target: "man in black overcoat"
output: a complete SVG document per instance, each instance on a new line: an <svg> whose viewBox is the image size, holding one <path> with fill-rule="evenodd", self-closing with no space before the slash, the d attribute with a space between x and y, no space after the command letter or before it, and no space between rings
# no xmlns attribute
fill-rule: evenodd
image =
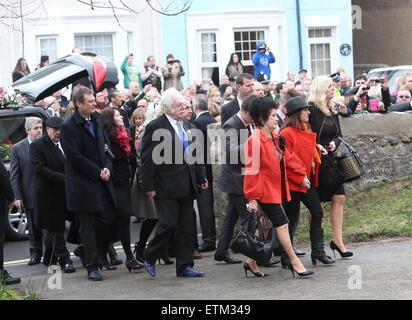
<svg viewBox="0 0 412 320"><path fill-rule="evenodd" d="M216 123L216 121L208 111L207 95L197 95L194 100L194 111L196 115L196 119L192 123L202 132L203 138L202 151L204 155L204 161L209 188L205 190L202 190L200 197L197 201L198 205L199 215L202 234L203 245L199 248L199 252L207 252L216 250L216 232L214 206L213 185L213 174L210 155L210 140L208 136L207 129L209 124Z"/></svg>
<svg viewBox="0 0 412 320"><path fill-rule="evenodd" d="M80 221L80 233L86 256L88 277L90 280L97 281L104 279L98 269L99 265L98 256L98 240L96 229L106 207L112 207L116 202L113 186L110 180L111 170L111 162L106 153L106 148L104 134L96 112L96 102L92 91L84 86L76 86L72 94L75 111L72 116L61 125L61 143L66 159L66 170L65 180L67 209L76 214Z"/></svg>
<svg viewBox="0 0 412 320"><path fill-rule="evenodd" d="M185 114L184 110L185 106L184 99L176 89L172 88L164 92L161 104L165 114L149 123L146 127L142 142L142 150L141 154L142 164L141 168L143 189L148 197L154 198L157 214L159 219L153 240L149 243L145 253L145 267L148 273L154 277L156 273L154 264L164 251L170 241L175 235L176 261L176 268L177 276L192 277L202 277L204 273L193 270L194 262L192 252L193 234L194 230L193 221L193 200L199 196L199 189L207 189L208 183L204 176L204 170L202 166L195 163L191 164L187 157L190 152L188 138L190 133L184 129L183 122Z"/></svg>
<svg viewBox="0 0 412 320"><path fill-rule="evenodd" d="M35 265L41 263L41 259L43 254L43 231L35 225L36 218L33 213L33 170L29 150L31 143L42 137L43 133L42 119L35 117L27 117L25 120L25 126L27 137L14 145L11 150L10 173L10 180L15 197L15 206L26 213L28 221L29 241L31 258L27 265Z"/></svg>
<svg viewBox="0 0 412 320"><path fill-rule="evenodd" d="M34 213L37 219L36 224L39 228L43 229L46 236L43 264L47 266L55 263L57 259L62 270L66 273L70 273L76 271L70 258L70 253L67 249L64 236L65 222L67 215L65 191L65 157L60 145L60 129L63 119L59 117L52 117L46 120L46 129L47 133L41 138L32 143L30 147L30 157L33 165L34 177Z"/></svg>

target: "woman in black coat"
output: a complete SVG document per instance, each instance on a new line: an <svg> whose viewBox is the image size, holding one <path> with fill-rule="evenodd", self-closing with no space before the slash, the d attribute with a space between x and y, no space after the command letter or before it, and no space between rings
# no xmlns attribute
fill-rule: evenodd
<svg viewBox="0 0 412 320"><path fill-rule="evenodd" d="M27 63L26 59L22 58L18 59L16 66L12 73L12 77L13 83L17 81L23 77L31 73Z"/></svg>
<svg viewBox="0 0 412 320"><path fill-rule="evenodd" d="M107 223L116 223L119 237L126 255L126 267L131 271L136 271L142 269L143 265L138 262L134 257L131 250L130 229L131 204L130 195L130 170L129 166L131 153L130 141L130 137L124 125L122 117L118 109L112 108L106 108L101 113L101 121L106 135L110 143L109 150L111 151L113 159L112 158L113 166L112 177L117 203L117 207L110 210L105 210L104 215L106 215L105 219Z"/></svg>
<svg viewBox="0 0 412 320"><path fill-rule="evenodd" d="M345 108L339 110L333 100L334 94L331 77L321 76L315 78L310 89L308 100L310 113L309 118L309 123L313 132L317 133L317 143L323 146L328 152L328 156L333 159L335 158L337 149L340 143L339 139L342 135L339 119L339 113L345 113ZM333 186L323 182L322 170L319 171L319 186L317 190L320 200L322 203L331 201L330 219L332 227L332 235L333 239L330 243L330 248L339 252L342 257L348 257L354 255L345 248L342 234L343 224L345 193L343 183L337 186ZM322 156L322 162L326 160Z"/></svg>

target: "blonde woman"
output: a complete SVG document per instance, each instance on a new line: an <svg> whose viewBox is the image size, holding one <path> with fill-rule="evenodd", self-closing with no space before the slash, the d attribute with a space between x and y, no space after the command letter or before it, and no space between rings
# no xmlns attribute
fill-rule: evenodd
<svg viewBox="0 0 412 320"><path fill-rule="evenodd" d="M221 107L220 103L221 99L221 95L220 92L217 87L210 87L208 93L208 108L209 112L215 120L219 122L220 120Z"/></svg>
<svg viewBox="0 0 412 320"><path fill-rule="evenodd" d="M326 75L315 78L310 89L308 100L310 113L309 118L309 123L313 132L317 133L317 143L323 146L328 152L328 156L333 159L336 155L335 152L340 142L338 138L342 136L339 120L339 114L336 108L333 100L334 96L334 89L332 85L332 79ZM354 254L347 250L343 242L342 230L343 228L345 193L343 184L335 185L324 183L320 171L319 176L319 186L317 189L320 200L322 203L331 201L330 219L332 226L332 240L330 244L330 248L339 252L342 257L349 257ZM322 162L327 160L322 157Z"/></svg>

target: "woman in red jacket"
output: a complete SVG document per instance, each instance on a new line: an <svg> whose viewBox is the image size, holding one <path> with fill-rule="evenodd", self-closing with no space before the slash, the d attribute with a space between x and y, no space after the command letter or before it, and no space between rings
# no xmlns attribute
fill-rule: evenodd
<svg viewBox="0 0 412 320"><path fill-rule="evenodd" d="M331 264L336 261L327 256L324 249L322 224L323 212L318 195L315 189L318 184L318 172L321 161L321 156L319 152L328 153L321 145L316 145L316 134L311 131L309 124L309 116L310 112L307 103L303 98L298 96L291 99L286 103L287 116L279 135L285 137L287 150L293 153L299 158L306 168L306 179L304 183L295 183L294 173L287 169L287 175L291 192L291 201L284 200L283 205L289 220L290 228L289 230L292 241L299 219L301 201L307 207L311 214L310 232L311 246L312 250L311 254L312 262L316 266L317 259L324 264ZM281 257L282 267L286 268L287 259L284 253Z"/></svg>
<svg viewBox="0 0 412 320"><path fill-rule="evenodd" d="M250 110L250 114L254 121L257 128L247 141L245 149L246 168L244 178L244 190L245 196L249 201L248 207L250 211L256 213L259 205L271 221L276 230L278 238L290 260L288 266L294 275L295 270L301 277L312 275L313 272L307 271L294 252L290 238L288 228L288 220L282 206L282 198L290 199L290 195L287 182L286 173L286 168L289 168L302 182L306 176L304 167L296 157L281 148L278 141L278 136L273 133L277 125L278 119L276 115L277 105L273 100L262 97L256 97L251 103ZM250 271L257 276L266 276L259 271L255 261L249 258L244 265L245 272Z"/></svg>

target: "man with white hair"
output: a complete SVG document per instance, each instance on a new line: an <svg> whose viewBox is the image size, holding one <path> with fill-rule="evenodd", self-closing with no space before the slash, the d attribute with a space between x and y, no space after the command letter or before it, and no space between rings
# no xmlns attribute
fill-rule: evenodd
<svg viewBox="0 0 412 320"><path fill-rule="evenodd" d="M30 147L31 143L43 136L42 119L35 117L27 117L25 123L25 128L27 133L27 137L12 147L11 151L10 174L10 178L15 198L15 205L19 210L24 209L28 220L30 251L31 258L28 265L32 265L39 264L43 255L43 244L42 240L43 236L42 230L35 226L33 214L33 176L34 176L32 164L30 157Z"/></svg>
<svg viewBox="0 0 412 320"><path fill-rule="evenodd" d="M189 152L189 139L190 131L186 131L183 124L185 116L185 103L184 98L176 89L172 88L165 91L160 105L164 112L162 116L150 122L146 127L142 142L141 160L142 184L143 189L147 196L154 199L157 214L159 219L154 238L149 244L145 252L145 268L150 275L155 277L156 273L155 264L167 247L171 239L175 239L176 257L176 270L177 276L190 277L202 277L204 273L193 270L194 261L192 253L193 233L193 200L199 196L199 189L208 189L208 183L204 175L204 167L197 164L192 164L186 159Z"/></svg>

